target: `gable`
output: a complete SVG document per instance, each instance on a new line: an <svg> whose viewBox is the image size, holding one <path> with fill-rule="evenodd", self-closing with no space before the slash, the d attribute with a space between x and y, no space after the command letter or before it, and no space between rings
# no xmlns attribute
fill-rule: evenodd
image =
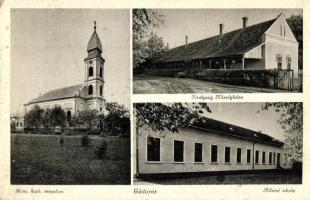
<svg viewBox="0 0 310 200"><path fill-rule="evenodd" d="M275 19L267 21L257 24L229 32L209 38L178 47L171 49L151 61L151 62L155 63L159 63L176 62L189 60L211 58L231 56L238 56L242 55L260 45L263 43L263 35L270 27L274 23Z"/></svg>
<svg viewBox="0 0 310 200"><path fill-rule="evenodd" d="M290 40L297 41L293 34L291 29L288 24L283 14L281 14L269 28L265 33L268 34L279 37L284 38Z"/></svg>

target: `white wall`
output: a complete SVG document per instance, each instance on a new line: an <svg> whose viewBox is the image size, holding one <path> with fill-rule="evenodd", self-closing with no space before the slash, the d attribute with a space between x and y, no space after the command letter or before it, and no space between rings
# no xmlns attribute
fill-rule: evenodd
<svg viewBox="0 0 310 200"><path fill-rule="evenodd" d="M286 55L291 55L291 67L294 71L294 75L297 76L298 70L298 43L293 34L284 17L280 16L273 24L265 33L264 38L265 41L266 69L270 69L277 68L276 54L282 54L282 69L287 69ZM285 28L285 34L283 33Z"/></svg>
<svg viewBox="0 0 310 200"><path fill-rule="evenodd" d="M251 170L253 166L252 164L253 160L253 143L248 141L235 138L231 138L198 131L190 129L183 129L178 133L169 133L164 136L166 137L161 137L161 152L160 156L161 158L160 162L148 162L146 154L147 142L147 136L150 135L160 137L160 134L143 128L140 128L138 132L138 156L138 166L134 166L139 170L139 174L164 173L189 172L218 171L243 170ZM258 165L254 165L254 169L276 169L276 164L269 165L268 160L269 152L281 153L283 161L284 160L283 153L283 149L265 144L254 144L254 150L260 150L260 160ZM185 161L184 163L173 163L173 139L184 140L184 145L185 153L184 157ZM203 144L203 163L194 163L194 142L198 142ZM211 144L217 144L219 148L218 151L218 163L211 163ZM229 164L224 162L224 152L225 146L231 146L231 161ZM242 148L241 164L236 164L236 154L237 148ZM246 153L247 149L251 149L251 164L246 164ZM262 151L266 151L266 164L262 165ZM282 165L282 167L287 168L291 167L291 165ZM134 148L134 153L137 153Z"/></svg>

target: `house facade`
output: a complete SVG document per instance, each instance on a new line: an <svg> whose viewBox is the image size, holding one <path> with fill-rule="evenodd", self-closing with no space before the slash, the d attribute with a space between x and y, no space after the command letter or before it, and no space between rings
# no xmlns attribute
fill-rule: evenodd
<svg viewBox="0 0 310 200"><path fill-rule="evenodd" d="M66 113L68 118L77 112L89 109L95 109L101 112L104 108L104 96L103 92L104 88L104 66L105 60L102 56L102 45L98 35L96 31L96 21L94 27L94 31L87 45L87 51L88 55L84 60L84 68L85 78L83 83L76 85L58 89L50 91L34 99L28 103L24 105L25 113L29 111L33 106L37 105L43 108L51 108L55 106L59 106L63 108Z"/></svg>
<svg viewBox="0 0 310 200"><path fill-rule="evenodd" d="M292 163L289 158L283 143L265 134L247 129L211 119L206 118L204 122L187 128L183 128L177 133L161 133L155 132L147 128L140 128L136 130L136 173L138 176L160 174L197 173L202 172L217 172L262 170L287 169L292 167Z"/></svg>
<svg viewBox="0 0 310 200"><path fill-rule="evenodd" d="M169 50L151 61L146 67L146 71L170 70L180 71L192 69L222 69L226 70L237 69L272 69L293 70L295 78L298 74L298 43L291 30L283 14L282 13L274 19L249 26L247 17L242 17L242 24L240 29L224 33L224 24L219 24L219 34L215 36L191 43L187 43L188 37L186 36L185 45L180 46Z"/></svg>

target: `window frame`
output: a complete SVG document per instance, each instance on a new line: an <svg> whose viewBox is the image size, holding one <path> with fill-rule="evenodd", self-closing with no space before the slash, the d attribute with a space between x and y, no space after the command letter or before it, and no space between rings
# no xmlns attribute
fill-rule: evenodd
<svg viewBox="0 0 310 200"><path fill-rule="evenodd" d="M94 93L94 89L93 85L90 84L90 86L89 84L87 88L89 89L87 89L88 93L88 95L93 95ZM90 91L90 87L91 89L91 94Z"/></svg>
<svg viewBox="0 0 310 200"><path fill-rule="evenodd" d="M224 163L226 164L230 164L231 162L231 147L229 146L225 146L224 151ZM226 154L227 156L226 152L227 154L226 150L229 149L229 155L228 153L229 157L228 156L229 160L227 162L226 159Z"/></svg>
<svg viewBox="0 0 310 200"><path fill-rule="evenodd" d="M266 163L266 152L264 151L262 151L262 164L265 165Z"/></svg>
<svg viewBox="0 0 310 200"><path fill-rule="evenodd" d="M173 139L173 152L172 150L173 156L173 163L185 163L185 141L183 140L177 139ZM175 141L183 142L183 161L175 161Z"/></svg>
<svg viewBox="0 0 310 200"><path fill-rule="evenodd" d="M242 148L237 147L236 150L236 163L238 164L242 164ZM238 157L239 153L238 155L238 150L240 150L240 160L238 163Z"/></svg>
<svg viewBox="0 0 310 200"><path fill-rule="evenodd" d="M273 162L272 158L273 160L272 156L272 152L269 152L269 156L268 161L269 161L269 165L272 165L272 160Z"/></svg>
<svg viewBox="0 0 310 200"><path fill-rule="evenodd" d="M283 58L282 54L276 54L276 63L277 69L282 69L283 67ZM281 64L280 66L278 65Z"/></svg>
<svg viewBox="0 0 310 200"><path fill-rule="evenodd" d="M149 163L160 163L161 161L162 142L160 137L152 136L150 136L150 135L146 137L146 156L145 154L146 158L146 162ZM148 158L148 139L149 137L153 137L154 138L159 139L159 161L149 161Z"/></svg>
<svg viewBox="0 0 310 200"><path fill-rule="evenodd" d="M259 157L260 152L259 154L260 151L259 150L255 150L255 165L259 165L259 161L260 155Z"/></svg>
<svg viewBox="0 0 310 200"><path fill-rule="evenodd" d="M103 96L103 86L101 84L99 87L99 92L100 96Z"/></svg>
<svg viewBox="0 0 310 200"><path fill-rule="evenodd" d="M219 145L217 144L210 144L210 163L213 164L218 164L219 162L219 155L218 157L219 153ZM212 146L216 146L217 147L216 150L217 151L216 154L216 161L212 161Z"/></svg>
<svg viewBox="0 0 310 200"><path fill-rule="evenodd" d="M93 77L94 75L94 67L93 66L89 66L88 69L88 77ZM90 71L92 73L90 76Z"/></svg>
<svg viewBox="0 0 310 200"><path fill-rule="evenodd" d="M203 163L203 143L201 142L194 142L194 163ZM200 144L201 146L201 161L196 161L196 144Z"/></svg>
<svg viewBox="0 0 310 200"><path fill-rule="evenodd" d="M252 156L251 156L252 155L252 149L247 149L247 164L251 164L251 161L252 159L251 158ZM248 153L249 152L249 154ZM248 156L249 155L249 157ZM249 159L248 159L249 158Z"/></svg>

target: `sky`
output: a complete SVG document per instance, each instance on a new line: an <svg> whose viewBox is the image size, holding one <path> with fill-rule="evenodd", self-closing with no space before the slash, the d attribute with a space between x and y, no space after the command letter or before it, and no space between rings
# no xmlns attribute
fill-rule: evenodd
<svg viewBox="0 0 310 200"><path fill-rule="evenodd" d="M212 113L203 114L205 116L214 119L229 123L235 125L250 129L256 131L261 131L266 134L282 141L284 140L284 133L281 127L278 122L280 118L280 112L275 112L272 108L266 111L262 111L261 109L264 103L250 103L210 103L208 104Z"/></svg>
<svg viewBox="0 0 310 200"><path fill-rule="evenodd" d="M164 17L165 22L159 28L155 28L153 31L163 38L165 45L169 42L169 48L171 48L185 44L185 36L188 35L188 43L207 38L219 34L219 24L224 24L224 33L241 28L242 28L242 17L248 17L248 26L276 18L282 11L286 18L290 17L292 14L297 15L302 14L302 9L157 9Z"/></svg>
<svg viewBox="0 0 310 200"><path fill-rule="evenodd" d="M51 90L83 83L85 70L84 60L87 56L86 46L93 32L94 20L96 20L97 26L97 31L103 47L103 58L105 59L104 74L105 85L104 86L104 98L108 101L115 101L129 108L130 102L130 14L129 9L120 9L116 10L102 9L98 10L94 9L13 9L11 12L11 112L22 111L24 104L44 93Z"/></svg>

